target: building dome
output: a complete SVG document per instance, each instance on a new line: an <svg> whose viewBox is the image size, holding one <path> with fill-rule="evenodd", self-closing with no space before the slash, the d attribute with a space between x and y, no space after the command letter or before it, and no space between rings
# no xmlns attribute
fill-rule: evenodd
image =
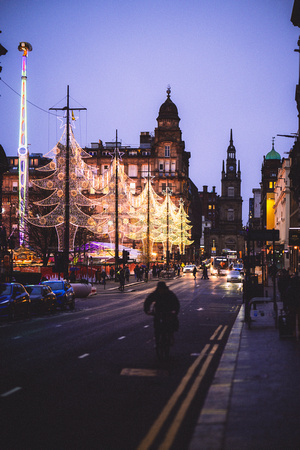
<svg viewBox="0 0 300 450"><path fill-rule="evenodd" d="M167 92L167 98L165 102L160 107L158 119L173 119L180 120L178 116L178 111L176 105L171 101L170 96L171 90L169 86L166 92Z"/></svg>
<svg viewBox="0 0 300 450"><path fill-rule="evenodd" d="M267 154L265 158L267 160L281 160L281 157L279 153L275 151L274 146L274 139L272 145L272 150L268 153Z"/></svg>

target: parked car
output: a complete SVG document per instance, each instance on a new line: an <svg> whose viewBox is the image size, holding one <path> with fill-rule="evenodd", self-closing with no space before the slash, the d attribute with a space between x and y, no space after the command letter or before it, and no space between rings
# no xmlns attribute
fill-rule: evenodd
<svg viewBox="0 0 300 450"><path fill-rule="evenodd" d="M12 320L17 316L21 315L30 316L30 312L31 302L30 297L27 291L22 284L18 283L0 283L0 314L8 316L9 319Z"/></svg>
<svg viewBox="0 0 300 450"><path fill-rule="evenodd" d="M193 273L193 271L196 266L194 265L186 265L183 269L183 273Z"/></svg>
<svg viewBox="0 0 300 450"><path fill-rule="evenodd" d="M227 282L237 282L242 283L244 278L242 272L238 270L232 270L228 273L227 278Z"/></svg>
<svg viewBox="0 0 300 450"><path fill-rule="evenodd" d="M31 304L32 311L39 313L43 312L52 311L56 310L56 294L52 290L50 286L46 285L26 285L25 287L30 296Z"/></svg>
<svg viewBox="0 0 300 450"><path fill-rule="evenodd" d="M67 305L71 310L75 308L75 294L73 289L69 282L66 280L51 280L47 281L44 281L40 284L49 286L56 295L56 305L62 309L65 309Z"/></svg>

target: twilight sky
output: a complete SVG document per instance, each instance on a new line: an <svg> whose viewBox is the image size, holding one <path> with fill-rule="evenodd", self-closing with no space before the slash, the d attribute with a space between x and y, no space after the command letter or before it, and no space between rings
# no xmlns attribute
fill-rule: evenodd
<svg viewBox="0 0 300 450"><path fill-rule="evenodd" d="M205 184L210 191L213 185L220 195L222 162L226 157L231 127L238 158L241 163L244 225L248 216L248 201L254 187L259 187L263 157L272 149L272 137L276 137L275 148L283 158L293 145L293 139L276 136L297 132L298 124L294 90L299 78L299 54L294 52L300 32L290 21L294 0L52 0L48 3L37 0L0 0L0 42L9 52L0 58L3 67L0 84L0 143L8 156L17 155L19 127L22 53L18 51L18 42L27 41L34 47L28 58L27 99L35 105L28 104L28 141L31 153L47 153L61 136L60 121L48 111L51 106L62 107L66 105L66 85L70 85L71 107L87 107L87 112L75 113L79 118L76 122L75 137L82 147L100 139L104 142L114 140L116 131L123 145L138 146L140 131L154 132L159 109L166 98L167 85L171 85L171 98L178 108L182 137L191 156L190 163L190 177L200 191Z"/></svg>

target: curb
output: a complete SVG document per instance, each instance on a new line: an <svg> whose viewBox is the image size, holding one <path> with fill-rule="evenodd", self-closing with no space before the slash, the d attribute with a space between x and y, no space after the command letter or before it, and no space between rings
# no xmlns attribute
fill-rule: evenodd
<svg viewBox="0 0 300 450"><path fill-rule="evenodd" d="M228 410L229 410L234 376L240 344L242 331L244 323L244 305L242 305L238 315L233 326L212 383L209 390L203 407L197 421L191 442L190 441L189 450L221 450L225 434Z"/></svg>

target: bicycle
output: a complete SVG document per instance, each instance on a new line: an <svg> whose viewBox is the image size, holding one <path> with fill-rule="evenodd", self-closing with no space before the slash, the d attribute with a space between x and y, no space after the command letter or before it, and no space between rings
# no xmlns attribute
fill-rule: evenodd
<svg viewBox="0 0 300 450"><path fill-rule="evenodd" d="M155 332L156 348L156 352L157 356L160 361L164 361L168 360L169 356L170 348L173 342L173 320L174 314L170 313L162 313L156 314L155 321Z"/></svg>

